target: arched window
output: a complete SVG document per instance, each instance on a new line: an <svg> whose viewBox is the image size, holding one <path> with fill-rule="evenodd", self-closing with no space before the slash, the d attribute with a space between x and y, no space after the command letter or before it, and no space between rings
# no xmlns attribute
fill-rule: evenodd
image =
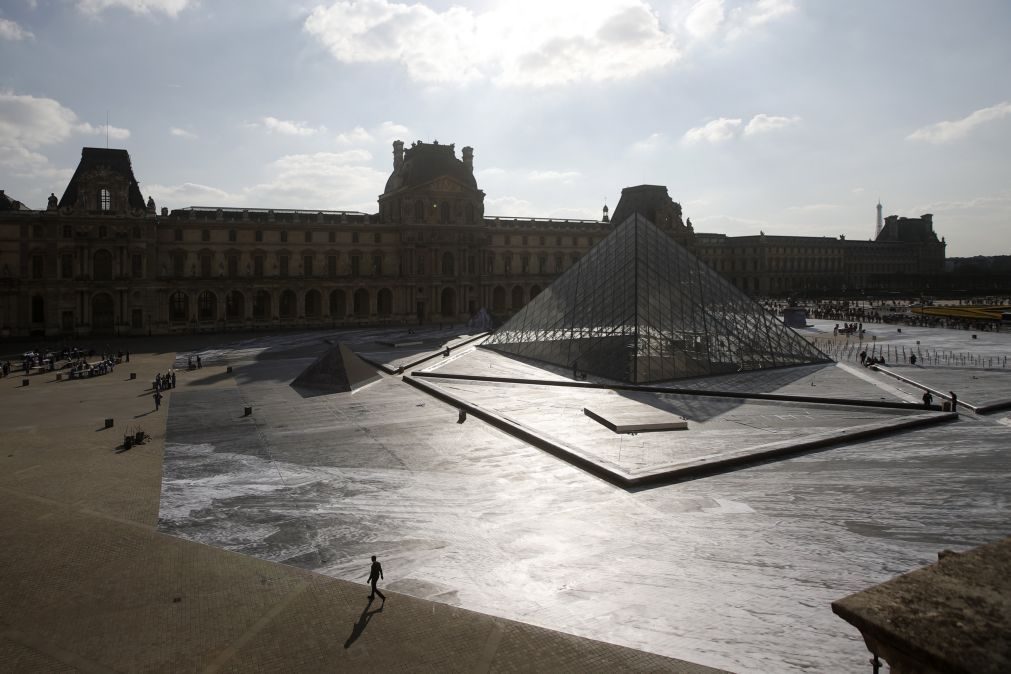
<svg viewBox="0 0 1011 674"><path fill-rule="evenodd" d="M442 290L440 300L441 310L442 316L449 317L456 315L456 294L454 288L448 287Z"/></svg>
<svg viewBox="0 0 1011 674"><path fill-rule="evenodd" d="M453 254L450 252L444 252L442 259L442 274L446 276L453 276L455 273L455 262Z"/></svg>
<svg viewBox="0 0 1011 674"><path fill-rule="evenodd" d="M449 201L444 201L439 205L440 215L440 224L449 224L450 222L451 211Z"/></svg>
<svg viewBox="0 0 1011 674"><path fill-rule="evenodd" d="M188 298L186 294L181 291L177 291L171 295L169 303L169 319L173 322L185 322L188 318Z"/></svg>
<svg viewBox="0 0 1011 674"><path fill-rule="evenodd" d="M393 299L392 292L389 288L384 288L379 290L377 298L377 313L382 316L390 316L393 312Z"/></svg>
<svg viewBox="0 0 1011 674"><path fill-rule="evenodd" d="M100 188L98 195L99 210L103 211L107 211L111 210L111 192L106 188Z"/></svg>
<svg viewBox="0 0 1011 674"><path fill-rule="evenodd" d="M295 317L297 308L297 299L294 291L290 290L284 290L281 294L279 304L279 314L281 318L291 318Z"/></svg>
<svg viewBox="0 0 1011 674"><path fill-rule="evenodd" d="M93 278L97 281L107 281L112 280L113 275L112 262L112 254L107 250L100 250L95 252L93 259Z"/></svg>
<svg viewBox="0 0 1011 674"><path fill-rule="evenodd" d="M320 293L316 290L310 290L306 292L304 301L305 303L305 317L317 318L320 315L321 307Z"/></svg>
<svg viewBox="0 0 1011 674"><path fill-rule="evenodd" d="M271 308L271 298L269 292L265 290L258 290L255 296L253 307L253 319L264 320L269 319Z"/></svg>
<svg viewBox="0 0 1011 674"><path fill-rule="evenodd" d="M346 306L346 300L344 291L339 289L331 291L329 300L330 314L331 318L335 320L346 318L345 317L347 313Z"/></svg>
<svg viewBox="0 0 1011 674"><path fill-rule="evenodd" d="M422 200L417 200L414 205L414 220L419 223L424 222L424 204Z"/></svg>
<svg viewBox="0 0 1011 674"><path fill-rule="evenodd" d="M239 290L232 290L226 297L226 318L232 320L242 319L244 316L244 296Z"/></svg>
<svg viewBox="0 0 1011 674"><path fill-rule="evenodd" d="M31 307L32 323L44 323L44 299L41 295L37 295L32 298Z"/></svg>
<svg viewBox="0 0 1011 674"><path fill-rule="evenodd" d="M216 319L216 305L217 299L213 292L207 291L202 291L198 296L198 320L203 321L211 321Z"/></svg>
<svg viewBox="0 0 1011 674"><path fill-rule="evenodd" d="M356 290L353 297L353 310L355 315L361 317L369 316L369 297L367 289L359 288L361 289Z"/></svg>
<svg viewBox="0 0 1011 674"><path fill-rule="evenodd" d="M516 310L521 309L525 302L525 294L523 288L517 285L513 288L512 295L512 309Z"/></svg>

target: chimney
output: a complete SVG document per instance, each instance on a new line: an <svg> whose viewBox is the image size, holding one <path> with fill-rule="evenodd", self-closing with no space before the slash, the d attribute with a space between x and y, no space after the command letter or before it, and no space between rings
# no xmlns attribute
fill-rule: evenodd
<svg viewBox="0 0 1011 674"><path fill-rule="evenodd" d="M464 164L472 174L473 172L473 147L467 146L462 149L462 160Z"/></svg>
<svg viewBox="0 0 1011 674"><path fill-rule="evenodd" d="M394 171L400 171L403 165L404 151L404 142L400 140L395 140L393 143L394 167Z"/></svg>

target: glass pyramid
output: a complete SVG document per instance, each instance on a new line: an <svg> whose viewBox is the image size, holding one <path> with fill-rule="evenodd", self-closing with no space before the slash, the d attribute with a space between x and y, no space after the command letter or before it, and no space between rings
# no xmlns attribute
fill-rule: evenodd
<svg viewBox="0 0 1011 674"><path fill-rule="evenodd" d="M832 361L825 355L638 213L629 217L484 342L486 348L622 382L640 384L727 373Z"/></svg>

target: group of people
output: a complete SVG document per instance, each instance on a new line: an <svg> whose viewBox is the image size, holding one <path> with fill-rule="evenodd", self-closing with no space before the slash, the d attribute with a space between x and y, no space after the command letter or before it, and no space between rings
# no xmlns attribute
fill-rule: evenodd
<svg viewBox="0 0 1011 674"><path fill-rule="evenodd" d="M886 363L884 357L880 355L876 356L872 355L868 355L866 350L862 350L859 355L861 365L865 367L869 367L873 365L885 365Z"/></svg>
<svg viewBox="0 0 1011 674"><path fill-rule="evenodd" d="M838 323L834 326L833 333L834 337L840 334L847 335L855 334L856 333L862 336L865 332L862 323L844 323L844 325L841 329Z"/></svg>
<svg viewBox="0 0 1011 674"><path fill-rule="evenodd" d="M176 375L175 371L171 371L164 374L157 373L152 383L152 389L157 393L163 390L176 387Z"/></svg>
<svg viewBox="0 0 1011 674"><path fill-rule="evenodd" d="M109 356L103 356L102 359L94 363L88 363L86 358L82 358L78 361L72 362L67 365L70 379L98 376L113 373L116 360Z"/></svg>

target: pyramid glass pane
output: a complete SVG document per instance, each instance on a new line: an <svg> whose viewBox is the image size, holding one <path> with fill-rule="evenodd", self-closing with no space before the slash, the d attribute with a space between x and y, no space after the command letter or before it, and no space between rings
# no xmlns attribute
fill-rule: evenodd
<svg viewBox="0 0 1011 674"><path fill-rule="evenodd" d="M642 216L633 214L497 331L482 345L488 348L622 382L649 383L731 372L825 362L831 360Z"/></svg>

